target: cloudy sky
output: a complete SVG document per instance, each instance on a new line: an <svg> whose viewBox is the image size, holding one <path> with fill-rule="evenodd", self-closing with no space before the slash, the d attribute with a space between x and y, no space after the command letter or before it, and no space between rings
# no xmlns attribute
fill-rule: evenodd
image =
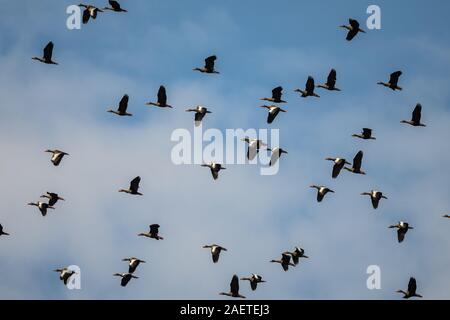
<svg viewBox="0 0 450 320"><path fill-rule="evenodd" d="M174 1L122 0L126 14L104 13L80 30L66 29L66 9L72 1L0 1L0 145L3 153L0 162L1 223L10 236L0 237L0 299L222 299L217 293L228 290L232 274L260 273L268 282L252 293L247 283L241 283L242 293L252 299L398 299L397 289L406 289L410 275L417 278L418 292L431 299L450 299L450 222L440 217L450 211L449 188L450 82L450 39L447 16L450 4L444 0L426 1L307 1ZM269 95L272 88L281 84L284 89L288 113L281 114L270 127L280 129L280 144L290 153L281 159L278 175L261 177L257 166L229 165L216 182L207 170L197 165L173 165L171 159L171 133L178 128L193 130L192 115L183 110L202 103L214 112L205 118L204 128L268 128L259 98ZM366 10L371 3L381 6L382 28L358 36L350 44L345 39L345 31L337 27L352 17L358 19L365 30ZM302 99L292 90L303 86L309 74L322 83L332 67L338 71L338 85L343 92L318 92L322 97ZM331 179L331 163L323 160L329 155L350 158L363 149L366 177L343 172L337 180ZM304 247L309 258L287 272L269 261L295 246ZM47 191L57 192L66 199L43 219L37 208L25 205ZM52 269L75 264L81 267L81 290L67 290ZM122 288L113 273L127 271L122 257L135 256L148 261L135 272L140 278ZM165 84L173 110L149 109L144 103L154 99L160 84ZM51 39L55 43L54 58L60 66L43 65L32 60ZM423 106L424 129L400 125L419 101ZM219 76L209 76L191 71L210 55L216 53ZM135 116L125 118L106 113L126 92L130 97L129 110ZM378 265L381 269L381 290L367 290L367 266ZM402 69L401 92L393 92L375 84ZM386 227L404 219L414 226L402 244L397 243L395 231ZM361 192L380 189L388 196L376 212ZM116 192L140 174L142 198ZM215 242L227 247L218 264L212 264L209 252L200 246ZM160 223L163 242L136 236L152 223ZM44 150L55 147L71 154L55 168ZM325 184L336 191L317 204L311 184ZM373 128L377 141L359 141L350 136L365 127ZM103 7L108 1L98 0L91 3Z"/></svg>

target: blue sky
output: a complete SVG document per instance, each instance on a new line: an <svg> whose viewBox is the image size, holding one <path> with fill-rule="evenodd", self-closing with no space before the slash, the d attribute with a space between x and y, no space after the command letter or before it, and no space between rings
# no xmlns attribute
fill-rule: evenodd
<svg viewBox="0 0 450 320"><path fill-rule="evenodd" d="M450 152L448 148L450 113L450 45L446 14L450 8L447 1L376 1L315 1L158 1L122 0L128 14L104 13L80 30L67 30L65 10L72 1L0 1L0 97L0 144L4 152L0 162L0 193L3 206L0 221L11 236L0 238L0 269L5 276L0 280L0 298L49 299L219 299L218 293L227 289L232 275L259 273L269 282L253 292L242 282L242 294L255 299L397 299L395 290L406 287L410 275L417 278L420 293L427 298L449 299L449 223L439 216L449 212ZM206 118L205 128L266 128L266 113L257 107L273 87L283 85L288 113L280 115L270 128L280 128L281 145L290 153L282 159L278 176L260 176L257 166L232 166L215 182L201 166L175 166L170 162L171 134L175 128L192 129L192 116L183 109L203 103L214 112ZM345 31L337 27L352 17L359 20L365 29L366 9L371 3L381 6L382 29L357 36L350 44L345 39ZM303 86L309 74L322 83L331 68L337 69L340 93L319 91L320 99L298 97L292 90ZM362 149L367 176L344 174L332 182L331 164L323 160L327 155L351 158ZM57 191L68 200L44 218L27 204L46 191ZM82 267L82 291L68 291L50 270L72 264ZM312 257L287 273L268 261L299 245ZM122 289L113 273L127 270L122 258L135 255L149 262L137 270L138 279ZM173 110L148 109L143 103L154 99L160 84L165 84ZM127 92L130 96L130 110L135 117L123 119L105 112ZM54 57L60 66L48 66L31 61L50 39L55 43ZM217 54L218 76L211 77L190 71L211 54ZM371 291L366 288L366 267L373 264L381 266L382 289ZM423 106L424 129L400 125L419 101ZM402 92L394 92L376 85L396 70L402 70ZM401 244L396 243L395 232L386 227L403 219L415 227ZM368 200L359 193L380 188L389 198L374 212ZM159 223L165 240L158 242L135 236L152 223ZM140 174L143 197L137 198L116 192ZM228 248L217 265L212 265L209 253L200 246L215 242ZM43 149L59 148L71 153L58 168L53 167ZM337 191L318 204L309 184L324 184ZM367 126L373 128L377 141L357 141L350 136ZM98 0L91 3L103 7L107 2Z"/></svg>

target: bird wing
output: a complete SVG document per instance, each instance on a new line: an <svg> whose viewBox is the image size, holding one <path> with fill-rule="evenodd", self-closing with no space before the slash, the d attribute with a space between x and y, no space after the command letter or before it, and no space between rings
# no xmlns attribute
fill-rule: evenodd
<svg viewBox="0 0 450 320"><path fill-rule="evenodd" d="M43 53L44 60L49 61L51 61L52 57L52 54L54 46L53 42L50 41L46 46L43 51L44 55Z"/></svg>
<svg viewBox="0 0 450 320"><path fill-rule="evenodd" d="M393 73L390 76L390 78L389 83L394 86L397 86L399 78L402 74L402 72L401 71L397 71Z"/></svg>
<svg viewBox="0 0 450 320"><path fill-rule="evenodd" d="M326 83L329 88L333 88L335 87L336 79L336 70L334 69L332 69L329 74L327 78L327 83Z"/></svg>
<svg viewBox="0 0 450 320"><path fill-rule="evenodd" d="M351 41L357 34L358 33L358 29L354 29L350 30L347 34L346 39L347 41Z"/></svg>
<svg viewBox="0 0 450 320"><path fill-rule="evenodd" d="M250 281L250 284L251 288L253 291L256 290L257 286L257 282L255 281Z"/></svg>
<svg viewBox="0 0 450 320"><path fill-rule="evenodd" d="M272 90L272 98L276 101L277 101L281 100L282 92L283 88L280 86L277 87Z"/></svg>
<svg viewBox="0 0 450 320"><path fill-rule="evenodd" d="M358 170L360 169L362 164L363 152L361 151L359 151L355 156L353 160L353 168Z"/></svg>
<svg viewBox="0 0 450 320"><path fill-rule="evenodd" d="M377 209L379 204L379 199L375 197L371 197L371 201L374 209Z"/></svg>
<svg viewBox="0 0 450 320"><path fill-rule="evenodd" d="M269 111L267 119L267 123L269 124L273 122L276 117L279 113L279 111L281 110L277 109L272 112Z"/></svg>
<svg viewBox="0 0 450 320"><path fill-rule="evenodd" d="M354 29L358 30L360 27L360 25L358 21L354 19L349 19L349 23L352 28L353 29Z"/></svg>
<svg viewBox="0 0 450 320"><path fill-rule="evenodd" d="M211 56L205 59L205 69L206 69L211 72L212 71L214 70L214 66L215 60L218 58L214 55L212 56Z"/></svg>
<svg viewBox="0 0 450 320"><path fill-rule="evenodd" d="M399 228L397 231L398 239L398 241L399 243L403 242L405 235L406 232L403 230Z"/></svg>
<svg viewBox="0 0 450 320"><path fill-rule="evenodd" d="M109 0L109 3L114 10L119 10L121 9L120 5L117 1L113 0Z"/></svg>
<svg viewBox="0 0 450 320"><path fill-rule="evenodd" d="M311 76L309 76L306 83L306 90L308 93L312 93L314 90L315 85L314 80Z"/></svg>
<svg viewBox="0 0 450 320"><path fill-rule="evenodd" d="M333 167L332 174L332 178L337 178L341 170L342 170L343 164L335 163Z"/></svg>
<svg viewBox="0 0 450 320"><path fill-rule="evenodd" d="M156 235L158 234L160 225L158 224L153 224L149 226L150 228L150 234Z"/></svg>
<svg viewBox="0 0 450 320"><path fill-rule="evenodd" d="M372 134L372 129L368 128L363 128L363 136L366 137L370 137Z"/></svg>
<svg viewBox="0 0 450 320"><path fill-rule="evenodd" d="M283 263L284 264L288 264L290 263L291 255L286 253L283 253L282 255L282 259L281 259Z"/></svg>
<svg viewBox="0 0 450 320"><path fill-rule="evenodd" d="M167 102L167 99L166 90L164 86L160 86L159 91L158 89L157 99L158 97L158 102L161 106L165 106Z"/></svg>
<svg viewBox="0 0 450 320"><path fill-rule="evenodd" d="M218 171L214 170L211 168L210 171L211 169L211 173L212 175L214 180L217 180L218 178Z"/></svg>
<svg viewBox="0 0 450 320"><path fill-rule="evenodd" d="M87 24L90 18L90 13L88 9L87 8L83 11L83 15L82 20L83 24Z"/></svg>
<svg viewBox="0 0 450 320"><path fill-rule="evenodd" d="M119 101L119 106L118 111L122 113L125 113L126 111L128 106L129 96L125 94L122 98L120 102Z"/></svg>
<svg viewBox="0 0 450 320"><path fill-rule="evenodd" d="M247 153L247 157L249 160L253 160L256 156L258 152L257 143L255 142L249 144Z"/></svg>
<svg viewBox="0 0 450 320"><path fill-rule="evenodd" d="M417 288L416 279L412 277L411 277L408 284L408 291L411 295L411 293L415 293Z"/></svg>
<svg viewBox="0 0 450 320"><path fill-rule="evenodd" d="M211 252L212 256L213 263L217 263L219 260L220 252L217 250L213 252Z"/></svg>
<svg viewBox="0 0 450 320"><path fill-rule="evenodd" d="M238 275L234 275L230 283L230 292L236 295L238 294L239 290L239 280L237 276Z"/></svg>
<svg viewBox="0 0 450 320"><path fill-rule="evenodd" d="M420 123L421 117L421 112L422 108L421 104L417 104L412 114L412 122L416 123Z"/></svg>
<svg viewBox="0 0 450 320"><path fill-rule="evenodd" d="M272 152L270 163L270 166L274 165L277 161L279 159L280 153L278 149L277 149Z"/></svg>
<svg viewBox="0 0 450 320"><path fill-rule="evenodd" d="M135 191L137 191L139 188L139 184L141 180L140 176L137 176L137 177L133 179L130 183L130 190Z"/></svg>
<svg viewBox="0 0 450 320"><path fill-rule="evenodd" d="M121 286L125 287L131 279L131 275L127 274L128 275L123 276L121 280Z"/></svg>
<svg viewBox="0 0 450 320"><path fill-rule="evenodd" d="M195 122L201 122L205 115L205 113L197 112L195 114L194 120L195 118Z"/></svg>
<svg viewBox="0 0 450 320"><path fill-rule="evenodd" d="M326 194L321 193L319 189L317 192L317 201L320 202L322 201L325 195Z"/></svg>

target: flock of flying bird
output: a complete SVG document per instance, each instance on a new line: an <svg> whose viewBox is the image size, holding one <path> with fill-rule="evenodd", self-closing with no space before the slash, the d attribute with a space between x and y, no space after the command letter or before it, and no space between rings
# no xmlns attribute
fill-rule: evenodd
<svg viewBox="0 0 450 320"><path fill-rule="evenodd" d="M341 157L330 157L325 159L333 162L332 177L335 180L343 169L355 174L366 175L362 169L363 152L359 151L355 156L352 163ZM329 74L326 83L316 86L313 77L308 77L304 89L295 89L302 97L320 97L315 91L315 87L333 91L342 91L336 87L337 76L336 70L332 69ZM263 141L246 137L244 141L248 144L247 158L252 160L261 149L273 152L269 166L273 165L286 150L279 148L266 148L267 146ZM271 124L280 112L287 112L275 104L287 103L282 98L283 87L279 86L272 90L272 96L260 99L271 103L260 107L268 109L267 123ZM82 21L85 25L92 19L96 19L98 13L108 10L116 12L126 12L117 1L109 0L109 6L101 9L92 5L79 4L84 8ZM269 262L281 264L283 271L288 271L289 267L295 267L299 262L301 258L307 258L304 249L295 247L293 252L282 252L281 259ZM47 198L48 202L40 201L27 203L38 208L42 216L46 216L48 209L54 209L57 202L65 199L53 192L48 192L40 197ZM122 259L128 263L128 273L115 273L114 276L121 277L121 285L126 286L131 279L137 279L134 273L139 265L146 261L133 257ZM208 74L220 74L215 68L217 57L213 55L205 59L204 67L198 67L192 70ZM147 105L163 108L174 108L167 104L167 96L165 87L161 85L158 91L156 102L148 102ZM400 122L417 127L425 127L421 120L422 104L417 104L413 111L411 120L404 120ZM365 33L355 19L349 19L349 25L340 26L348 30L346 40L351 41L360 32ZM44 49L43 57L33 57L33 59L46 64L59 64L52 59L54 44L50 41ZM229 292L222 292L219 294L237 298L246 298L239 293L239 276L235 274L231 280ZM397 70L391 74L388 82L379 82L377 83L394 91L403 89L397 85L402 72ZM120 116L133 116L127 112L129 97L125 94L121 99L117 108L107 111ZM402 221L388 227L397 229L398 242L403 242L407 231L413 229L407 222ZM198 106L185 111L195 113L194 120L195 125L198 126L205 116L212 112L203 106ZM361 194L370 197L373 208L377 209L381 199L388 199L381 191L372 190ZM403 294L403 298L422 297L416 291L416 280L411 277L406 291L400 290L396 291ZM159 234L160 225L156 224L150 224L148 233L141 233L137 235L157 240L164 240ZM119 192L135 195L143 195L138 191L141 178L138 176L131 181L128 189L120 189ZM210 250L213 263L217 263L221 252L228 249L216 244L202 246ZM64 156L69 156L66 152L58 150L45 150L52 154L51 161L54 166L59 166ZM317 189L317 201L321 202L328 193L335 193L329 187L311 184L311 188ZM244 277L240 280L249 281L252 290L256 290L258 283L265 283L261 275L252 274L248 277ZM75 272L66 268L62 268L53 270L59 273L61 280L66 284ZM201 165L210 168L214 180L218 179L219 171L225 169L220 163L213 163ZM351 135L357 138L367 140L375 140L371 128L363 128L362 133ZM0 236L9 235L0 223ZM450 218L450 215L444 215L445 218Z"/></svg>

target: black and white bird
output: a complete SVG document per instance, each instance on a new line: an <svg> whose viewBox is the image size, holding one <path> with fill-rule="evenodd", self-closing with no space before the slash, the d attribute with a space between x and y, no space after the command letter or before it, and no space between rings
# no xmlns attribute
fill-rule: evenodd
<svg viewBox="0 0 450 320"><path fill-rule="evenodd" d="M379 201L382 199L389 199L385 196L384 196L382 192L375 190L373 190L369 192L364 192L360 194L362 195L366 195L371 197L371 199L372 205L374 209L377 209L379 205Z"/></svg>
<svg viewBox="0 0 450 320"><path fill-rule="evenodd" d="M187 108L186 112L195 112L194 122L195 126L199 126L201 123L204 117L207 113L213 113L206 108L208 107L200 106L200 105L194 108L188 109Z"/></svg>
<svg viewBox="0 0 450 320"><path fill-rule="evenodd" d="M43 202L39 201L34 203L32 202L28 203L28 205L32 206L36 206L44 217L47 215L47 210L50 209L55 209L54 207L49 205L50 204Z"/></svg>
<svg viewBox="0 0 450 320"><path fill-rule="evenodd" d="M140 176L138 176L134 178L130 183L129 189L120 189L119 192L128 193L128 194L137 195L143 195L142 193L138 192L139 186L141 180Z"/></svg>
<svg viewBox="0 0 450 320"><path fill-rule="evenodd" d="M224 170L227 169L220 164L215 162L211 162L210 164L204 164L200 165L203 167L207 167L211 169L210 170L214 180L217 180L219 176L219 172L220 170Z"/></svg>
<svg viewBox="0 0 450 320"><path fill-rule="evenodd" d="M361 133L359 134L352 134L352 137L361 138L359 139L368 140L376 140L376 139L372 134L372 132L373 130L369 128L363 128Z"/></svg>
<svg viewBox="0 0 450 320"><path fill-rule="evenodd" d="M288 152L278 147L276 147L272 149L271 148L267 148L267 151L271 151L271 159L269 163L269 166L272 166L276 164L278 160L281 156L283 153L288 154Z"/></svg>
<svg viewBox="0 0 450 320"><path fill-rule="evenodd" d="M302 98L303 97L305 98L309 96L319 97L317 98L321 97L314 92L315 87L315 83L313 77L311 76L309 76L306 83L305 88L304 90L299 89L295 89L294 91L300 93Z"/></svg>
<svg viewBox="0 0 450 320"><path fill-rule="evenodd" d="M317 87L329 90L330 91L341 91L340 89L336 87L336 83L337 79L336 74L337 74L335 69L331 69L331 70L327 78L327 82L324 84L319 84Z"/></svg>
<svg viewBox="0 0 450 320"><path fill-rule="evenodd" d="M376 84L384 86L393 90L394 91L398 90L402 90L402 88L398 86L398 82L400 77L402 74L402 72L400 71L395 71L397 72L393 72L390 76L390 78L388 82L379 82Z"/></svg>
<svg viewBox="0 0 450 320"><path fill-rule="evenodd" d="M289 252L286 252L282 253L282 258L279 260L272 260L269 262L276 263L282 264L281 265L284 271L288 271L289 267L290 266L295 267L295 263L294 265L291 261L291 253Z"/></svg>
<svg viewBox="0 0 450 320"><path fill-rule="evenodd" d="M418 103L414 109L412 113L412 117L411 120L402 120L401 123L409 124L409 125L417 127L426 127L426 125L422 123L421 122L421 115L422 107L420 103Z"/></svg>
<svg viewBox="0 0 450 320"><path fill-rule="evenodd" d="M48 204L50 206L54 206L59 200L64 201L65 201L65 199L61 197L57 194L52 192L46 192L46 194L42 195L41 198L45 198L49 199Z"/></svg>
<svg viewBox="0 0 450 320"><path fill-rule="evenodd" d="M43 63L48 64L58 65L58 63L54 62L52 59L54 45L53 42L50 41L45 47L43 51L43 57L32 57L33 60L36 60Z"/></svg>
<svg viewBox="0 0 450 320"><path fill-rule="evenodd" d="M134 274L128 273L116 273L112 276L117 276L122 278L121 281L121 286L124 287L127 285L132 278L134 279L138 279L139 277L132 275Z"/></svg>
<svg viewBox="0 0 450 320"><path fill-rule="evenodd" d="M358 21L350 18L349 21L349 25L341 25L340 27L348 30L348 32L346 38L347 41L351 41L359 32L364 33L366 33L367 32L360 28L360 25Z"/></svg>
<svg viewBox="0 0 450 320"><path fill-rule="evenodd" d="M149 227L149 232L147 233L139 233L138 236L142 236L153 239L159 240L163 240L164 238L160 236L159 235L159 231L160 225L158 224L151 224Z"/></svg>
<svg viewBox="0 0 450 320"><path fill-rule="evenodd" d="M268 101L274 103L285 103L287 102L281 99L282 95L283 88L280 85L272 90L272 97L270 98L266 97L259 99L261 100Z"/></svg>
<svg viewBox="0 0 450 320"><path fill-rule="evenodd" d="M230 292L222 292L218 294L228 296L235 298L243 298L245 299L246 297L240 294L239 293L239 279L237 275L234 275L230 283Z"/></svg>
<svg viewBox="0 0 450 320"><path fill-rule="evenodd" d="M104 7L103 11L104 10L107 10L117 12L129 12L121 7L118 1L112 0L107 1L109 2L110 7Z"/></svg>
<svg viewBox="0 0 450 320"><path fill-rule="evenodd" d="M362 161L363 157L363 152L361 151L359 151L355 156L353 160L353 164L351 168L347 167L344 167L346 170L355 174L359 174L363 175L367 174L365 172L361 170Z"/></svg>
<svg viewBox="0 0 450 320"><path fill-rule="evenodd" d="M400 243L404 241L405 236L409 229L414 229L413 227L409 226L410 225L406 222L401 221L397 223L399 224L389 226L388 228L396 228L397 230L397 235L399 244Z"/></svg>
<svg viewBox="0 0 450 320"><path fill-rule="evenodd" d="M53 270L54 272L58 272L60 274L59 277L62 282L63 280L63 282L66 286L69 280L72 275L76 274L76 272L72 270L70 270L66 267L62 268L61 268Z"/></svg>
<svg viewBox="0 0 450 320"><path fill-rule="evenodd" d="M215 74L219 74L219 72L215 70L215 62L217 58L215 55L214 55L207 57L205 60L205 64L203 68L198 68L198 67L193 69L194 71L198 71L202 73Z"/></svg>
<svg viewBox="0 0 450 320"><path fill-rule="evenodd" d="M300 260L298 259L303 258L304 258L308 259L309 257L305 255L305 250L302 248L295 247L293 252L289 252L290 256L291 255L294 265L296 265L298 264Z"/></svg>
<svg viewBox="0 0 450 320"><path fill-rule="evenodd" d="M159 107L162 108L173 108L172 106L167 104L167 96L165 87L161 85L159 88L157 95L157 102L150 102L146 103L146 105Z"/></svg>
<svg viewBox="0 0 450 320"><path fill-rule="evenodd" d="M104 11L92 5L80 4L79 5L79 6L85 8L83 11L83 13L82 20L83 24L87 24L91 18L95 20L97 17L98 12L102 12Z"/></svg>
<svg viewBox="0 0 450 320"><path fill-rule="evenodd" d="M324 199L325 195L330 192L333 193L335 192L329 188L325 186L311 185L310 188L318 189L317 190L317 201L320 202Z"/></svg>
<svg viewBox="0 0 450 320"><path fill-rule="evenodd" d="M244 277L239 280L245 281L249 281L250 283L251 288L253 291L257 289L257 287L258 283L262 283L267 282L261 278L263 277L257 274L252 273L250 277Z"/></svg>
<svg viewBox="0 0 450 320"><path fill-rule="evenodd" d="M335 179L338 177L341 171L347 163L349 165L351 164L345 160L347 159L341 158L335 158L327 157L329 158L325 158L325 160L334 162L332 173L332 178Z"/></svg>
<svg viewBox="0 0 450 320"><path fill-rule="evenodd" d="M108 112L113 113L120 116L132 116L132 114L127 112L128 105L129 99L129 97L126 93L121 99L119 103L118 109L116 110L111 109L106 112Z"/></svg>
<svg viewBox="0 0 450 320"><path fill-rule="evenodd" d="M203 248L206 248L210 249L213 263L217 263L219 261L220 253L223 251L227 251L227 249L221 246L216 244L211 244L213 245L204 245Z"/></svg>
<svg viewBox="0 0 450 320"><path fill-rule="evenodd" d="M397 290L397 293L402 293L404 299L408 299L414 297L422 298L422 295L416 293L417 288L416 279L412 277L411 277L408 284L408 288L406 292L402 290Z"/></svg>
<svg viewBox="0 0 450 320"><path fill-rule="evenodd" d="M266 106L268 105L259 106L262 108L268 109L268 113L267 122L269 124L271 124L280 112L287 112L287 110L282 109L279 107L274 105Z"/></svg>
<svg viewBox="0 0 450 320"><path fill-rule="evenodd" d="M11 235L9 233L5 232L3 227L0 223L0 236L5 235Z"/></svg>
<svg viewBox="0 0 450 320"><path fill-rule="evenodd" d="M252 160L255 158L259 151L261 149L268 146L268 145L261 140L259 139L252 139L248 137L245 137L245 138L241 140L247 143L248 143L247 155L247 159Z"/></svg>
<svg viewBox="0 0 450 320"><path fill-rule="evenodd" d="M123 261L127 261L129 266L129 271L128 271L130 274L135 272L136 268L138 267L140 263L146 263L146 261L142 260L139 259L134 257L129 257L131 258L125 258L121 260Z"/></svg>
<svg viewBox="0 0 450 320"><path fill-rule="evenodd" d="M52 155L51 162L52 162L54 166L58 166L62 160L64 156L70 155L69 154L63 151L55 149L56 150L54 150L49 149L44 152L51 153L52 153Z"/></svg>

